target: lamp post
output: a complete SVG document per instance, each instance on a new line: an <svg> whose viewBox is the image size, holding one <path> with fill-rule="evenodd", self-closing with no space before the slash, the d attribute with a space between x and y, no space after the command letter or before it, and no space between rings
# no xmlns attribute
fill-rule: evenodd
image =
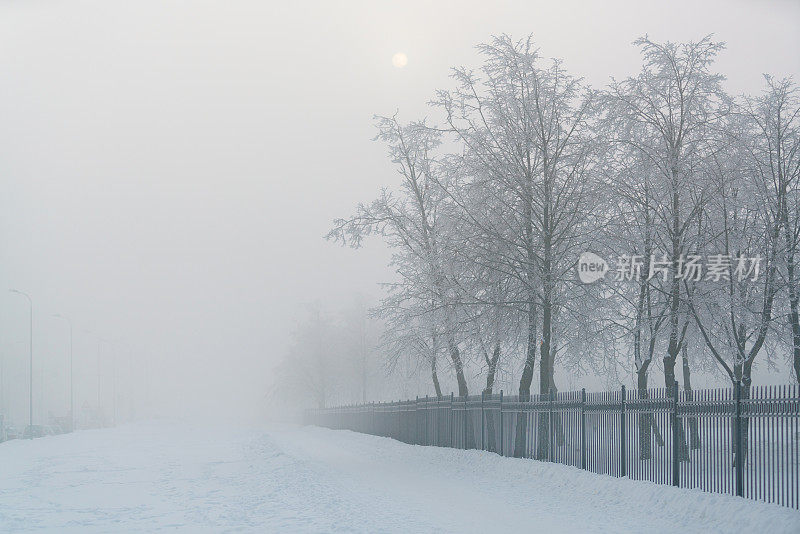
<svg viewBox="0 0 800 534"><path fill-rule="evenodd" d="M69 342L69 363L70 397L70 408L69 412L70 422L70 432L74 431L75 427L74 402L74 384L73 361L73 327L70 319L60 314L55 314L54 317L63 319L68 323L70 335Z"/></svg>
<svg viewBox="0 0 800 534"><path fill-rule="evenodd" d="M19 294L25 296L29 303L30 318L29 329L29 416L30 438L31 440L34 434L33 429L33 359L32 342L33 338L32 329L33 320L32 307L32 299L27 293L14 289L10 289L10 292Z"/></svg>

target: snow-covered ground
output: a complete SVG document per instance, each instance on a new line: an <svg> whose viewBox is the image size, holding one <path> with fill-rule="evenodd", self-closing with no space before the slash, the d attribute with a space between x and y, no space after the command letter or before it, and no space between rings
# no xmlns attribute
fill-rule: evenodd
<svg viewBox="0 0 800 534"><path fill-rule="evenodd" d="M265 428L221 428L174 421L158 421L39 439L0 443L0 532L39 530L64 532L174 530L192 532L248 531L257 532L680 532L800 532L800 512L736 498L595 475L565 466L501 457L491 453L405 445L392 440L343 431L285 426Z"/></svg>

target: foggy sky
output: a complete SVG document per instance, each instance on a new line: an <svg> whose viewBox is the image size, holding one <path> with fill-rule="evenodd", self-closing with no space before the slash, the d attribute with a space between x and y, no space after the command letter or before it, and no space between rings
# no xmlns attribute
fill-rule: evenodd
<svg viewBox="0 0 800 534"><path fill-rule="evenodd" d="M349 215L358 201L366 201L397 180L381 145L373 141L372 115L399 113L406 120L432 115L426 104L437 88L450 87L448 68L479 63L473 46L503 31L521 39L531 32L544 57L563 57L566 67L596 87L638 71L641 58L630 42L646 33L656 40L696 40L709 33L728 44L714 68L728 77L726 87L732 94L761 91L763 73L800 76L800 3L792 2L457 2L383 2L33 1L0 2L0 355L4 363L6 391L3 396L19 426L27 413L27 303L7 287L29 292L34 300L34 365L45 365L46 409L58 412L65 403L66 324L50 316L60 312L74 320L77 403L96 398L98 337L114 342L100 342L101 375L108 377L111 356L118 357L118 372L129 387L141 387L146 360L154 399L178 411L258 405L269 381L269 367L284 353L292 326L306 303L318 301L334 309L358 292L374 298L381 293L377 283L390 277L387 249L372 240L366 250L343 249L322 239L334 217ZM396 51L408 54L408 66L397 70L390 60Z"/></svg>

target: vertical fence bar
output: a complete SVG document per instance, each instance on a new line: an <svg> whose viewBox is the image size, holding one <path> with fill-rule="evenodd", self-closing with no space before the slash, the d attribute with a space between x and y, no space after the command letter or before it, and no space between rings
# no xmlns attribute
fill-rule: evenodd
<svg viewBox="0 0 800 534"><path fill-rule="evenodd" d="M485 434L484 430L485 422L483 410L483 400L486 396L486 392L481 390L481 450L485 452L486 448L484 445L483 436Z"/></svg>
<svg viewBox="0 0 800 534"><path fill-rule="evenodd" d="M585 412L586 402L586 392L585 388L582 388L581 393L580 420L581 430L580 428L581 450L581 469L586 469L586 416Z"/></svg>
<svg viewBox="0 0 800 534"><path fill-rule="evenodd" d="M620 459L621 465L620 472L620 476L624 478L627 474L626 465L626 447L625 416L626 390L624 385L622 385L621 390L620 420Z"/></svg>
<svg viewBox="0 0 800 534"><path fill-rule="evenodd" d="M677 487L680 483L679 458L679 451L680 443L678 426L679 422L678 417L678 382L674 381L671 387L672 389L671 423L672 429L672 485Z"/></svg>
<svg viewBox="0 0 800 534"><path fill-rule="evenodd" d="M440 403L440 396L437 396L436 402L436 406L435 415L436 413L435 422L435 441L434 445L441 446L440 439L441 410Z"/></svg>
<svg viewBox="0 0 800 534"><path fill-rule="evenodd" d="M453 408L454 395L451 391L450 400L450 447L455 447L454 438L454 434L455 420Z"/></svg>
<svg viewBox="0 0 800 534"><path fill-rule="evenodd" d="M499 406L499 433L500 451L500 455L504 457L504 435L503 404L503 390L500 391Z"/></svg>
<svg viewBox="0 0 800 534"><path fill-rule="evenodd" d="M424 437L424 441L425 439L424 445L430 445L429 436L429 430L428 426L429 422L428 420L429 418L428 414L429 410L429 397L430 396L426 395L425 400L425 407L424 414L425 412L424 422L425 428Z"/></svg>
<svg viewBox="0 0 800 534"><path fill-rule="evenodd" d="M463 426L462 424L463 430L463 447L466 451L467 447L467 424L468 408L467 404L468 400L468 396L466 394L464 397L464 413Z"/></svg>
<svg viewBox="0 0 800 534"><path fill-rule="evenodd" d="M420 444L419 435L419 396L416 396L415 400L414 411L414 434L412 443L416 444Z"/></svg>
<svg viewBox="0 0 800 534"><path fill-rule="evenodd" d="M549 439L548 448L548 461L553 462L553 446L554 442L553 437L553 431L554 427L553 420L553 409L554 393L552 388L550 387L548 397L548 441Z"/></svg>
<svg viewBox="0 0 800 534"><path fill-rule="evenodd" d="M734 439L735 485L736 496L743 496L743 484L744 466L741 417L741 384L738 380L734 385L735 407L734 432L735 434Z"/></svg>

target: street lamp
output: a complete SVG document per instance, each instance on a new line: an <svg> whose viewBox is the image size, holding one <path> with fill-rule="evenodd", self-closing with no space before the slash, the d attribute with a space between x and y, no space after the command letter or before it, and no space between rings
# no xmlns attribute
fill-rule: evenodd
<svg viewBox="0 0 800 534"><path fill-rule="evenodd" d="M33 359L32 342L33 338L32 329L33 320L32 307L32 299L27 293L14 289L9 289L10 292L19 294L24 296L28 299L30 312L29 335L29 347L30 351L29 364L29 416L30 438L32 440L34 434L33 429Z"/></svg>
<svg viewBox="0 0 800 534"><path fill-rule="evenodd" d="M70 421L70 431L74 431L75 427L74 404L74 386L73 363L73 327L70 319L60 314L54 314L54 317L63 319L68 323L70 332L69 355L69 365L70 387L70 409L69 413Z"/></svg>

